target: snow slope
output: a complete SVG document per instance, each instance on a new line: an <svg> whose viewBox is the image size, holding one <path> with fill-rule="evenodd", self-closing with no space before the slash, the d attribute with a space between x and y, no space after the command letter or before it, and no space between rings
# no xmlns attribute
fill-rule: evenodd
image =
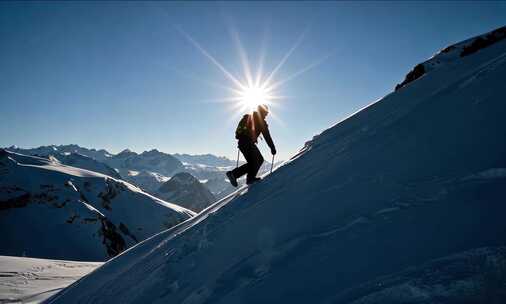
<svg viewBox="0 0 506 304"><path fill-rule="evenodd" d="M506 289L504 284L506 280L506 247L486 247L471 250L434 260L417 267L412 267L396 274L382 277L342 293L332 301L339 303L368 304L393 303L503 303L506 298Z"/></svg>
<svg viewBox="0 0 506 304"><path fill-rule="evenodd" d="M467 251L431 261L418 267L411 267L402 272L380 278L344 292L335 298L332 302L341 303L366 304L396 303L503 303L506 298L506 290L505 286L506 276L506 247L486 247Z"/></svg>
<svg viewBox="0 0 506 304"><path fill-rule="evenodd" d="M506 72L506 41L502 40L469 56L458 56L316 136L294 157L261 182L223 199L186 222L151 238L115 258L52 298L47 303L310 303L346 303L337 297L347 291L379 278L444 257L486 246L504 246L506 241L506 205L504 201L506 185L506 109L504 83ZM457 264L452 273L465 269Z"/></svg>
<svg viewBox="0 0 506 304"><path fill-rule="evenodd" d="M101 265L103 263L93 262L80 262L60 260L51 260L22 257L0 256L0 303L39 303L43 301Z"/></svg>
<svg viewBox="0 0 506 304"><path fill-rule="evenodd" d="M160 231L171 227L195 214L186 209L150 196L139 189L127 183L99 173L63 165L56 161L0 150L0 230L2 234L0 245L0 255L26 255L36 257L81 260L104 260Z"/></svg>

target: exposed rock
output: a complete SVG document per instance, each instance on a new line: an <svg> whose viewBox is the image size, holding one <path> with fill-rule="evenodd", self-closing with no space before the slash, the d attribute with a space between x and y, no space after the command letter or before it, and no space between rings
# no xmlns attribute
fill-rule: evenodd
<svg viewBox="0 0 506 304"><path fill-rule="evenodd" d="M409 83L419 78L426 73L425 68L423 64L417 64L414 69L407 74L404 81L401 83L396 85L395 90L396 91L404 86Z"/></svg>
<svg viewBox="0 0 506 304"><path fill-rule="evenodd" d="M116 226L106 219L101 219L102 227L99 233L103 238L102 243L106 246L108 255L111 257L115 256L120 253L126 249L126 244L123 238L116 230Z"/></svg>
<svg viewBox="0 0 506 304"><path fill-rule="evenodd" d="M469 45L464 47L460 55L462 57L468 56L499 41L506 38L506 27L502 27L497 29L486 35L478 37Z"/></svg>

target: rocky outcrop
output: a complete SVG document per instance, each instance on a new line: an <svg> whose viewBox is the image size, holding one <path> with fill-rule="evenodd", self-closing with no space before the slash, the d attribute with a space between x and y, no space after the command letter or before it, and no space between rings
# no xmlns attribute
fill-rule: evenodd
<svg viewBox="0 0 506 304"><path fill-rule="evenodd" d="M423 64L419 64L415 66L415 68L408 73L405 78L404 81L399 84L396 85L395 90L396 91L404 86L409 83L419 78L423 75L424 75L426 71L424 66Z"/></svg>
<svg viewBox="0 0 506 304"><path fill-rule="evenodd" d="M464 46L462 51L460 54L461 58L472 54L497 42L501 40L506 38L506 27L502 27L493 31L488 34L478 37L472 41L472 43L466 46Z"/></svg>

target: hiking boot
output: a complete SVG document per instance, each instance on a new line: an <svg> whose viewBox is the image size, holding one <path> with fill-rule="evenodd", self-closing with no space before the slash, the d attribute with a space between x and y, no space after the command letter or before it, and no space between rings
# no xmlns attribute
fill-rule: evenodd
<svg viewBox="0 0 506 304"><path fill-rule="evenodd" d="M253 184L254 183L261 180L261 178L257 177L255 177L255 178L247 180L246 184L247 183L249 185Z"/></svg>
<svg viewBox="0 0 506 304"><path fill-rule="evenodd" d="M237 187L238 185L237 181L232 171L228 171L227 170L226 175L228 178L232 186Z"/></svg>

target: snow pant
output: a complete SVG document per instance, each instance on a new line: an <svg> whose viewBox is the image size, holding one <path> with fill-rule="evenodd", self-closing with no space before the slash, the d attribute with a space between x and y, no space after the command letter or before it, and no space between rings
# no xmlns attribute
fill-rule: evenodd
<svg viewBox="0 0 506 304"><path fill-rule="evenodd" d="M247 181L252 181L256 176L264 160L258 148L255 143L250 140L244 140L240 139L238 143L238 147L241 152L246 159L247 163L240 166L233 170L232 172L235 178L239 178L247 173Z"/></svg>

